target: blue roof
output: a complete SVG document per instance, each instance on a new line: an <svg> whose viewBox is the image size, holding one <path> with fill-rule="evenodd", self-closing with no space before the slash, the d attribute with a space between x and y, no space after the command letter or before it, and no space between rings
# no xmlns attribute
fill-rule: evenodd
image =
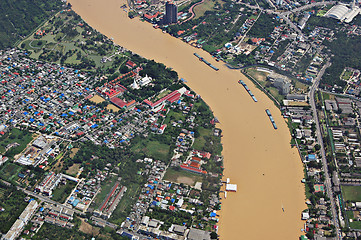
<svg viewBox="0 0 361 240"><path fill-rule="evenodd" d="M91 126L91 128L95 128L99 125L95 124Z"/></svg>
<svg viewBox="0 0 361 240"><path fill-rule="evenodd" d="M312 159L312 160L316 159L316 158L315 154L309 154L308 157L308 159Z"/></svg>
<svg viewBox="0 0 361 240"><path fill-rule="evenodd" d="M216 213L212 212L210 213L210 217L215 217L216 215Z"/></svg>

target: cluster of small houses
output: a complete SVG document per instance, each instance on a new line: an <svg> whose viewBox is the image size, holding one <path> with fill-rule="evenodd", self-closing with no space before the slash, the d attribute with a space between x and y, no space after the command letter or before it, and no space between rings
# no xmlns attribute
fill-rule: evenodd
<svg viewBox="0 0 361 240"><path fill-rule="evenodd" d="M163 179L167 166L164 162L147 158L137 161L147 163L145 173L149 175L147 182L142 188L141 193L130 214L122 224L120 233L121 235L131 237L136 233L148 236L170 239L185 239L188 235L188 239L210 239L210 233L199 229L199 224L194 223L194 226L182 226L173 224L171 228L166 231L160 230L161 225L164 223L156 219L150 219L148 212L155 208L159 208L170 212L177 211L184 211L193 214L200 211L195 207L188 209L185 205L192 204L195 206L200 206L204 204L199 199L199 191L201 191L201 183L196 183L195 187L191 187L187 185L169 182ZM204 214L208 216L204 218L207 221L219 221L216 217L215 208L219 201L218 197L214 194L210 200L210 206ZM196 238L193 236L199 236L201 235L206 238Z"/></svg>
<svg viewBox="0 0 361 240"><path fill-rule="evenodd" d="M361 154L359 149L360 143L359 134L355 127L359 127L359 116L361 116L361 103L355 100L336 96L335 98L324 100L324 108L328 116L328 126L329 130L326 134L332 134L332 142L337 164L337 169L331 173L334 194L340 194L342 185L356 185L361 183L360 179L361 175L355 170L361 168ZM316 128L312 129L313 120L312 115L312 111L299 107L288 107L284 109L285 111L285 117L289 117L293 123L299 124L294 133L295 138L300 140L299 148L303 154L303 158L306 168L306 173L309 178L313 178L314 182L314 193L320 192L325 193L325 186L323 182L322 171L320 162L322 157L316 147ZM302 215L302 219L307 221L304 229L307 233L310 231L322 239L326 230L332 222L327 212L329 211L328 202L325 198L319 198L314 207L318 210L316 214L311 215L306 210ZM353 211L358 211L360 203L353 202L349 205L344 206L346 210ZM309 200L306 204L312 204ZM338 203L343 206L343 202ZM317 224L312 223L315 220Z"/></svg>
<svg viewBox="0 0 361 240"><path fill-rule="evenodd" d="M68 208L65 208L61 206L56 206L52 204L48 204L40 205L36 200L26 197L24 200L29 203L12 226L7 233L3 235L1 239L6 240L14 240L18 238L20 234L34 236L39 230L45 222L53 224L62 227L73 228L74 224L70 222L73 220L74 211ZM32 225L29 230L24 230L25 227L30 221Z"/></svg>

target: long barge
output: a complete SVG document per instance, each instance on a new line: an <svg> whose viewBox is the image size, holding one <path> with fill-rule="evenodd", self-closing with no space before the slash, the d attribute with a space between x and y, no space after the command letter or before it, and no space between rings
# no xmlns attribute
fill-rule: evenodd
<svg viewBox="0 0 361 240"><path fill-rule="evenodd" d="M246 84L246 83L243 82L245 81L239 80L238 83L242 85L246 90L251 97L254 101L254 102L258 102L256 98L249 88Z"/></svg>
<svg viewBox="0 0 361 240"><path fill-rule="evenodd" d="M277 130L277 127L273 118L269 110L270 109L266 109L266 112L275 130L276 128Z"/></svg>
<svg viewBox="0 0 361 240"><path fill-rule="evenodd" d="M199 60L203 62L207 65L213 69L217 71L220 69L214 66L202 57L196 53L193 54L199 59Z"/></svg>

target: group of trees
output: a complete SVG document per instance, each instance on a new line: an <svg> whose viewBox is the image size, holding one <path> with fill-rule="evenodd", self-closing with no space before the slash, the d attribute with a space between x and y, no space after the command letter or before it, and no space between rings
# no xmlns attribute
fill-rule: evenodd
<svg viewBox="0 0 361 240"><path fill-rule="evenodd" d="M79 150L72 160L71 158L65 158L64 165L70 167L74 163L80 163L84 169L83 174L85 177L88 173L95 174L97 170L103 170L109 162L114 167L119 166L119 173L122 177L124 181L138 182L142 181L141 176L137 175L137 171L141 168L142 164L134 162L139 157L128 149L118 148L110 149L106 146L102 145L96 145L90 141L88 142L82 143Z"/></svg>
<svg viewBox="0 0 361 240"><path fill-rule="evenodd" d="M335 39L331 41L326 41L324 44L330 49L333 56L331 59L332 65L331 67L327 68L323 77L321 83L333 86L335 84L343 88L346 84L346 82L340 79L340 76L343 71L345 67L350 67L358 69L361 69L361 57L359 53L361 52L361 45L359 44L361 41L361 36L357 36L353 35L348 36L345 32L339 32L335 34Z"/></svg>
<svg viewBox="0 0 361 240"><path fill-rule="evenodd" d="M0 3L0 49L13 46L14 43L22 37L27 35L32 32L35 27L45 20L55 11L59 10L61 7L61 1L53 0L2 0Z"/></svg>

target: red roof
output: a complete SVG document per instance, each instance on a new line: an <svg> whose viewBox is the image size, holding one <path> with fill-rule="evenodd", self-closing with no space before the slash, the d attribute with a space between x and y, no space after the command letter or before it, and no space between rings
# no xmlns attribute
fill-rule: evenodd
<svg viewBox="0 0 361 240"><path fill-rule="evenodd" d="M169 210L174 211L175 209L175 207L173 206L169 206Z"/></svg>
<svg viewBox="0 0 361 240"><path fill-rule="evenodd" d="M116 97L114 97L110 99L111 102L120 108L122 108L126 106L126 102L125 102L122 100Z"/></svg>
<svg viewBox="0 0 361 240"><path fill-rule="evenodd" d="M175 101L179 100L181 94L176 90L166 96L160 99L154 103L148 100L147 99L143 101L146 104L153 108L158 106L164 102L168 100L169 101L172 103Z"/></svg>
<svg viewBox="0 0 361 240"><path fill-rule="evenodd" d="M136 66L137 65L133 62L129 60L128 60L126 64L128 66L132 68Z"/></svg>

